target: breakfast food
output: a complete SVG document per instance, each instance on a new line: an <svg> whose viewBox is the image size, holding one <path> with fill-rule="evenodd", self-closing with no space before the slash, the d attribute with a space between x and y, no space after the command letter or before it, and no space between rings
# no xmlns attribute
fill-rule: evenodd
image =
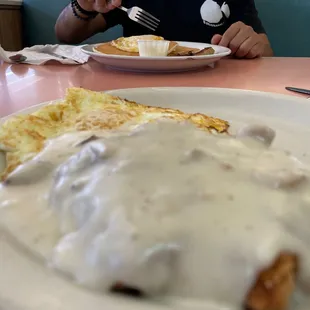
<svg viewBox="0 0 310 310"><path fill-rule="evenodd" d="M113 46L111 42L107 42L107 43L100 44L95 47L94 48L95 51L101 53L111 55L133 56L139 56L139 53L138 42L136 42L136 46L135 49L138 50L137 52L130 52L119 49L117 47ZM168 50L168 55L176 48L177 44L176 42L170 42Z"/></svg>
<svg viewBox="0 0 310 310"><path fill-rule="evenodd" d="M292 294L295 288L298 265L298 257L292 253L281 253L271 266L260 272L253 287L250 289L246 298L245 305L246 309L251 310L259 310L286 309Z"/></svg>
<svg viewBox="0 0 310 310"><path fill-rule="evenodd" d="M180 46L176 46L176 48L168 55L171 56L199 56L208 55L212 55L214 54L214 50L212 47L208 47L200 50L198 49L191 48Z"/></svg>
<svg viewBox="0 0 310 310"><path fill-rule="evenodd" d="M47 139L55 137L70 131L86 131L107 130L116 129L125 124L132 128L142 124L160 119L171 119L179 122L187 120L208 131L216 131L220 133L226 133L229 126L227 122L222 120L204 115L199 113L189 114L173 109L147 106L99 92L94 92L79 88L68 88L65 100L52 105L48 105L29 115L21 115L11 118L0 127L0 149L6 152L7 169L2 173L2 179L20 164L29 159L42 150Z"/></svg>
<svg viewBox="0 0 310 310"><path fill-rule="evenodd" d="M141 36L121 37L115 40L111 41L111 46L112 46L120 50L127 52L139 53L138 42L140 40L160 41L162 41L165 39L162 37L151 35L141 35Z"/></svg>
<svg viewBox="0 0 310 310"><path fill-rule="evenodd" d="M310 204L308 192L310 169L288 153L270 148L275 135L273 130L264 126L251 125L241 129L234 135L209 133L227 133L228 123L199 114L187 114L171 109L149 107L108 95L73 88L69 90L65 101L42 108L34 114L14 119L4 124L1 130L0 143L7 148L7 153L16 152L16 165L6 176L0 190L0 224L22 244L48 262L49 266L63 272L81 285L98 291L121 290L148 297L169 296L174 299L185 299L203 304L203 310L306 310L310 304L310 260L308 219ZM40 147L33 141L43 141Z"/></svg>
<svg viewBox="0 0 310 310"><path fill-rule="evenodd" d="M113 55L134 56L139 56L139 48L138 44L139 40L147 40L156 42L165 40L163 37L149 35L140 35L142 36L122 37L107 43L100 44L94 47L94 51L105 54ZM168 52L168 56L196 56L211 55L215 53L215 50L211 47L200 49L192 47L181 46L176 42L170 41Z"/></svg>

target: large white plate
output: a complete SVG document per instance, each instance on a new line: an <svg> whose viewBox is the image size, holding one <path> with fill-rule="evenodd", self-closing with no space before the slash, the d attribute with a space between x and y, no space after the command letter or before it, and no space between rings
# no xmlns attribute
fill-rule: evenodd
<svg viewBox="0 0 310 310"><path fill-rule="evenodd" d="M224 118L231 122L233 131L242 124L249 123L264 123L276 129L278 134L275 143L278 147L291 150L298 155L303 155L310 150L309 140L310 136L310 104L306 99L288 96L266 93L246 91L222 89L194 88L144 88L140 89L134 89L114 90L109 93L150 105L176 108L190 112L200 112ZM70 309L81 310L100 310L104 309L115 310L146 310L183 309L184 304L172 304L168 305L123 299L118 297L97 294L78 288L45 267L33 259L22 249L16 245L0 231L0 310L66 310ZM49 103L45 103L24 110L20 113L30 113ZM186 309L194 310L198 308L190 302ZM212 306L205 306L198 309L215 310Z"/></svg>
<svg viewBox="0 0 310 310"><path fill-rule="evenodd" d="M82 51L89 55L96 61L114 69L126 71L151 72L175 72L192 70L204 67L217 61L223 57L228 56L231 52L231 50L227 48L203 43L183 42L179 41L179 45L202 49L208 47L213 47L216 53L212 55L197 56L167 57L149 57L131 56L109 55L96 52L92 49L97 45L86 45L82 47Z"/></svg>

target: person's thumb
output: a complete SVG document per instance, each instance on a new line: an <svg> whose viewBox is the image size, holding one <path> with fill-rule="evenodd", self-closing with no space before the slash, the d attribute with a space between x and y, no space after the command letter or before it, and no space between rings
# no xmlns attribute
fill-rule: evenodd
<svg viewBox="0 0 310 310"><path fill-rule="evenodd" d="M107 2L107 6L108 10L112 10L121 5L122 3L122 1L120 0L108 0Z"/></svg>
<svg viewBox="0 0 310 310"><path fill-rule="evenodd" d="M215 35L214 35L211 41L211 44L216 45L218 45L220 42L222 38L222 35L217 34Z"/></svg>

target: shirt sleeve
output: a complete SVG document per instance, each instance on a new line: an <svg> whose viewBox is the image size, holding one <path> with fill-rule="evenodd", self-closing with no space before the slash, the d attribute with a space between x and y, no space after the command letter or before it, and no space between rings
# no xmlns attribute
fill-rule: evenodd
<svg viewBox="0 0 310 310"><path fill-rule="evenodd" d="M115 10L110 11L107 13L102 14L105 20L107 25L107 29L111 28L117 25L122 25L124 22L124 18L126 15L124 16L124 12L118 9L113 9Z"/></svg>
<svg viewBox="0 0 310 310"><path fill-rule="evenodd" d="M250 26L254 29L255 32L260 33L266 33L266 32L260 19L255 4L254 0L244 0L240 1L236 0L231 0L233 1L227 1L227 2L233 8L234 12L234 13L232 17L234 21L235 22L240 21Z"/></svg>

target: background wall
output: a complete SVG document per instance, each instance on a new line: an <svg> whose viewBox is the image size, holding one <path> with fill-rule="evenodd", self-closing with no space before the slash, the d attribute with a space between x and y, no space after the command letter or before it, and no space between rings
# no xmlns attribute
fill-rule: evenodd
<svg viewBox="0 0 310 310"><path fill-rule="evenodd" d="M300 56L310 57L310 0L255 0L260 16L273 46L276 56Z"/></svg>
<svg viewBox="0 0 310 310"><path fill-rule="evenodd" d="M256 5L275 52L276 56L306 56L310 57L310 0L256 0ZM60 0L45 1L39 0L24 0L23 17L24 15L24 39L27 46L38 44L58 43L54 33L54 24L59 13L62 9L70 1ZM122 27L116 27L103 34L100 34L86 41L89 43L108 41L122 34ZM155 0L145 0L149 2Z"/></svg>

